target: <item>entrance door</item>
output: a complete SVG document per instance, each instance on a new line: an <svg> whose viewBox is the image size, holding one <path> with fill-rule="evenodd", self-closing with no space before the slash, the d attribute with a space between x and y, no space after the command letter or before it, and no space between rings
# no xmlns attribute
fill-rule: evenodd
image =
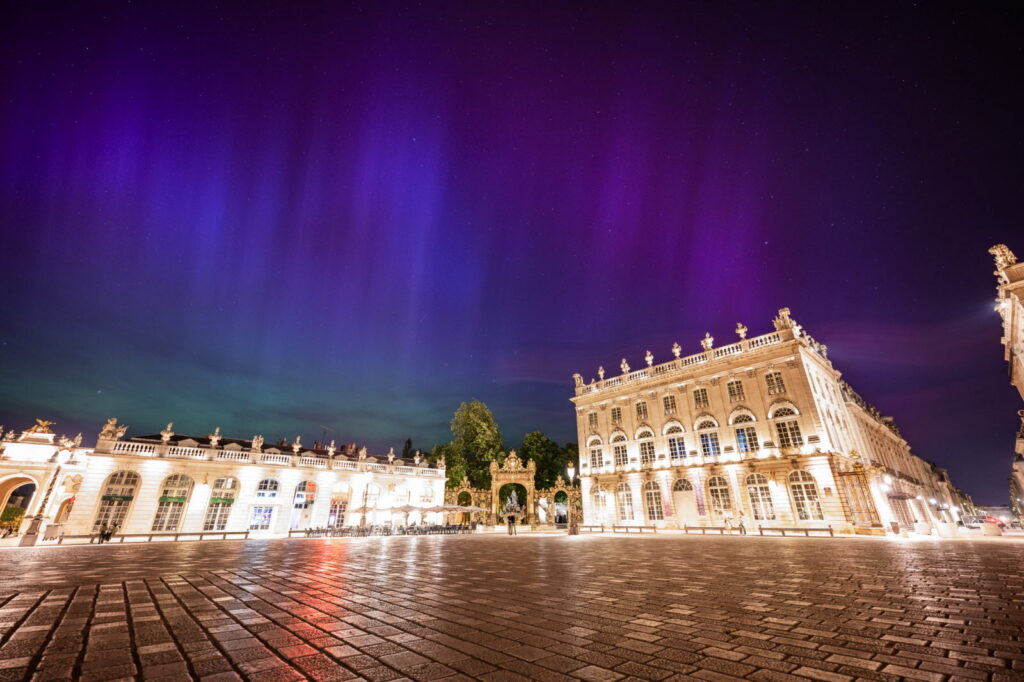
<svg viewBox="0 0 1024 682"><path fill-rule="evenodd" d="M672 499L676 517L679 527L699 525L700 518L698 512L696 496L692 483L686 479L678 479L673 483L672 494Z"/></svg>

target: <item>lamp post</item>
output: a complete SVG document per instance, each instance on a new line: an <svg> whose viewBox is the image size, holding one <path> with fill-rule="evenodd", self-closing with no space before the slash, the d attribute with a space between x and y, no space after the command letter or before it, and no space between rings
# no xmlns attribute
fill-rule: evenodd
<svg viewBox="0 0 1024 682"><path fill-rule="evenodd" d="M573 505L573 500L572 496L575 473L575 466L571 460L567 467L567 473L569 484L569 491L567 491L567 510L568 532L570 535L579 533L572 513Z"/></svg>

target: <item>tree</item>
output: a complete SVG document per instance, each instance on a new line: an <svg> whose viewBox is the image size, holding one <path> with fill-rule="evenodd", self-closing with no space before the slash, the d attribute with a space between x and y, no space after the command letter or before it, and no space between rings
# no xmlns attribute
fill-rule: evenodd
<svg viewBox="0 0 1024 682"><path fill-rule="evenodd" d="M490 478L489 465L500 457L502 450L502 443L500 431L489 408L482 402L474 400L469 402L463 402L456 411L451 422L451 430L454 436L452 442L445 447L446 464L449 468L448 480L450 485L460 482L463 472L475 488L490 488ZM456 474L453 469L461 467L461 473Z"/></svg>
<svg viewBox="0 0 1024 682"><path fill-rule="evenodd" d="M414 456L414 452L411 439L407 438L404 444L401 457L404 459L410 459Z"/></svg>
<svg viewBox="0 0 1024 682"><path fill-rule="evenodd" d="M564 466L561 466L561 451L557 443L553 441L538 430L525 435L519 449L519 454L524 458L535 462L536 470L535 483L538 489L549 488L555 481L560 472L564 476Z"/></svg>

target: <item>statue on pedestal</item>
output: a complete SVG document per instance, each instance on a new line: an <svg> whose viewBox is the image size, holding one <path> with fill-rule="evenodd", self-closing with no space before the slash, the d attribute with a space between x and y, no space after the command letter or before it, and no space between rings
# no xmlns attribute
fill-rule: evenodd
<svg viewBox="0 0 1024 682"><path fill-rule="evenodd" d="M672 352L676 359L680 358L682 348L681 347L678 342L675 342L672 347Z"/></svg>
<svg viewBox="0 0 1024 682"><path fill-rule="evenodd" d="M333 458L335 455L336 448L335 444L335 440L332 439L327 449L328 451L329 457Z"/></svg>
<svg viewBox="0 0 1024 682"><path fill-rule="evenodd" d="M605 374L605 370L603 366L599 366L598 371L599 380L604 380Z"/></svg>
<svg viewBox="0 0 1024 682"><path fill-rule="evenodd" d="M298 454L301 448L301 437L299 434L294 441L291 446L294 454Z"/></svg>
<svg viewBox="0 0 1024 682"><path fill-rule="evenodd" d="M620 368L623 374L626 374L630 372L630 367L625 358L623 358L620 364Z"/></svg>
<svg viewBox="0 0 1024 682"><path fill-rule="evenodd" d="M210 441L210 446L213 448L217 448L219 443L222 438L220 434L220 428L219 426L215 428L214 434L207 434Z"/></svg>
<svg viewBox="0 0 1024 682"><path fill-rule="evenodd" d="M173 422L169 422L164 430L160 432L162 444L169 444L171 438L175 435L173 429Z"/></svg>
<svg viewBox="0 0 1024 682"><path fill-rule="evenodd" d="M709 332L706 332L705 337L700 341L702 348L706 351L713 349L714 339Z"/></svg>
<svg viewBox="0 0 1024 682"><path fill-rule="evenodd" d="M254 435L251 442L251 447L252 451L258 453L262 451L262 447L264 443L264 437L261 435Z"/></svg>
<svg viewBox="0 0 1024 682"><path fill-rule="evenodd" d="M650 350L647 350L645 356L645 360L648 367L652 366L654 359L654 357Z"/></svg>
<svg viewBox="0 0 1024 682"><path fill-rule="evenodd" d="M390 449L389 447L388 458L388 462L392 464L395 458L395 455L393 447L391 447Z"/></svg>
<svg viewBox="0 0 1024 682"><path fill-rule="evenodd" d="M99 435L99 439L114 440L118 440L124 436L128 427L127 425L118 425L116 416L107 420Z"/></svg>
<svg viewBox="0 0 1024 682"><path fill-rule="evenodd" d="M736 330L737 334L741 340L745 340L747 336L748 328L741 323L737 323Z"/></svg>
<svg viewBox="0 0 1024 682"><path fill-rule="evenodd" d="M28 433L50 434L54 433L50 427L56 422L39 419L37 417L35 425L28 429Z"/></svg>

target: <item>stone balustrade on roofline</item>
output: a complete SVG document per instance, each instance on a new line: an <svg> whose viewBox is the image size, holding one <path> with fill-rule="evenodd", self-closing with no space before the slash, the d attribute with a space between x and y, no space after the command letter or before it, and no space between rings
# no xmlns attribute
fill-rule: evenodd
<svg viewBox="0 0 1024 682"><path fill-rule="evenodd" d="M99 455L109 454L135 457L181 459L239 463L241 464L290 466L309 469L328 469L338 471L361 471L397 475L416 475L426 477L444 477L445 468L428 467L423 463L413 467L403 460L391 463L372 462L363 460L332 459L280 453L256 452L248 450L226 450L204 447L186 447L124 441L112 441L106 448L94 450ZM82 449L83 454L92 454L92 450Z"/></svg>
<svg viewBox="0 0 1024 682"><path fill-rule="evenodd" d="M770 347L792 340L805 341L810 348L827 360L825 348L806 335L795 337L792 329L784 329L697 353L692 355L675 358L671 361L646 367L606 379L576 386L575 396L581 396L628 385L634 387L635 383L650 380L661 379L668 375L681 374L692 368L700 367L701 372L708 372L707 367L722 359L727 359L737 355Z"/></svg>

